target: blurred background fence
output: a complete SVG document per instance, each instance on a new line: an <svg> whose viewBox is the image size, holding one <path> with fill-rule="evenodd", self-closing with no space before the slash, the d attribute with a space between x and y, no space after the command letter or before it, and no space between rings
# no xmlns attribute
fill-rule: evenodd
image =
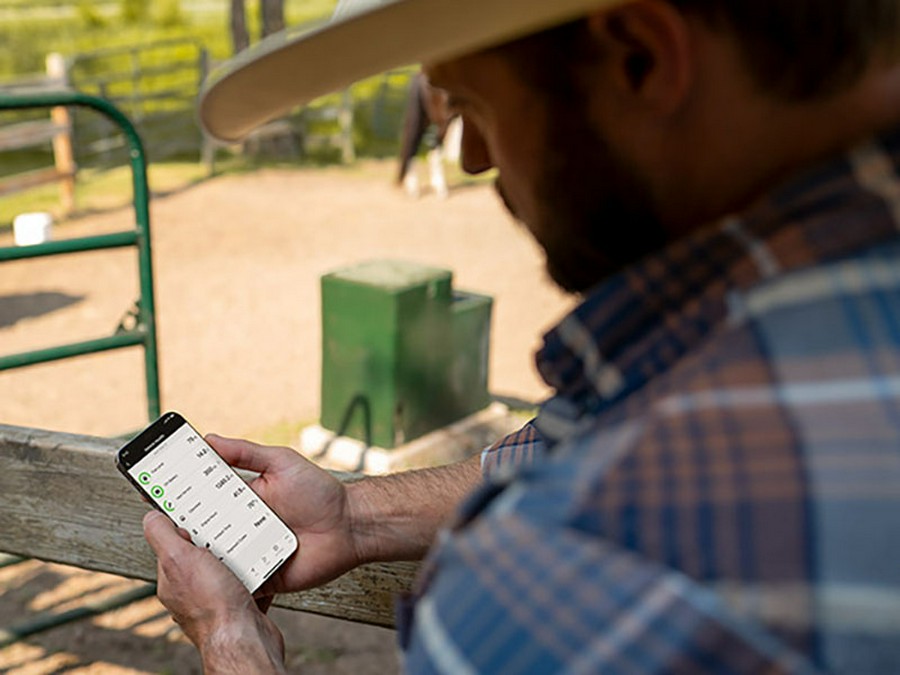
<svg viewBox="0 0 900 675"><path fill-rule="evenodd" d="M25 89L70 88L109 99L131 119L144 141L151 166L168 162L193 163L209 176L225 161L288 161L296 164L351 162L358 157L389 157L397 154L411 67L392 71L353 85L350 89L320 99L260 129L242 144L226 146L204 137L196 118L196 94L205 75L228 55L224 22L214 32L203 12L210 11L211 3L171 0L150 5L145 23L131 24L117 14L136 0L108 0L72 2L61 0L0 0L0 40L12 48L0 55L0 93ZM49 118L42 112L17 112L0 114L0 228L7 227L17 212L39 208L52 195L55 213L67 214L79 208L77 195L84 193L84 185L106 172L127 165L127 143L104 118L89 111L59 109ZM305 0L294 4L294 28L329 10L333 0ZM42 54L39 61L35 52L42 44L72 47L64 56ZM69 38L62 42L52 40L54 26ZM84 48L100 42L112 47Z"/></svg>
<svg viewBox="0 0 900 675"><path fill-rule="evenodd" d="M203 138L195 119L194 102L198 89L207 69L208 53L197 39L181 38L134 46L100 50L76 55L66 61L66 79L68 85L77 90L109 100L125 113L136 127L145 143L150 161L160 161L174 157L196 159L201 153ZM76 164L82 168L102 169L120 165L128 160L126 143L109 120L84 109L76 109L73 114L72 136Z"/></svg>

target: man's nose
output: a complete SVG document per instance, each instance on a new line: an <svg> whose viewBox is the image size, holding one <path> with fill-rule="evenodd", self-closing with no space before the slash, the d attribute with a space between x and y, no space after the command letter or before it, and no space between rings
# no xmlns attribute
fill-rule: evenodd
<svg viewBox="0 0 900 675"><path fill-rule="evenodd" d="M466 173L476 175L494 167L485 140L476 126L463 118L463 128L461 146L461 166Z"/></svg>

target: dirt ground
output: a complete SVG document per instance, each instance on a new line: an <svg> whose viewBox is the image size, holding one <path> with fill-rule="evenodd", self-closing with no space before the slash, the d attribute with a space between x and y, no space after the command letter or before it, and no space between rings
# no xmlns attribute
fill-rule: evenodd
<svg viewBox="0 0 900 675"><path fill-rule="evenodd" d="M404 259L452 269L456 287L494 296L489 389L495 393L536 401L546 392L534 371L532 355L543 333L572 303L548 283L539 252L526 233L504 213L490 187L484 183L457 184L446 201L428 195L412 201L391 186L392 163L375 162L346 169L260 171L217 178L154 200L152 218L163 408L179 410L200 429L267 441L287 435L318 418L320 353L319 278L323 273L368 259ZM129 248L11 263L0 265L0 355L110 334L137 294L135 253ZM146 423L141 352L136 348L0 373L0 422L99 435L117 435ZM97 618L53 630L0 650L0 673L199 673L197 656L154 598ZM290 669L312 673L389 673L398 670L392 631L275 609L274 618L286 633ZM19 624L50 610L56 612L121 591L134 582L45 563L30 562L0 569L0 628ZM131 228L133 211L124 209L90 216L56 230L58 239ZM11 244L11 236L0 236L0 246Z"/></svg>

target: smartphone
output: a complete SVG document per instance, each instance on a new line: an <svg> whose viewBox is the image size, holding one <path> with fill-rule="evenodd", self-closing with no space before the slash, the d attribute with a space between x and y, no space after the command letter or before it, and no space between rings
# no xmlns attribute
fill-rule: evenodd
<svg viewBox="0 0 900 675"><path fill-rule="evenodd" d="M176 412L166 412L118 451L116 457L117 467L145 498L178 526L188 531L194 544L208 549L234 573L251 593L258 589L298 547L297 538L287 525L271 510L183 417Z"/></svg>

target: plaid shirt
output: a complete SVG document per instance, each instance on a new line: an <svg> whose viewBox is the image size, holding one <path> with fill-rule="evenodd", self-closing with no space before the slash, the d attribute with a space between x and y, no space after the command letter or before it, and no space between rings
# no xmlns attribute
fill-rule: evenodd
<svg viewBox="0 0 900 675"><path fill-rule="evenodd" d="M900 133L867 143L845 157L801 175L739 215L672 245L595 288L585 302L548 334L538 357L539 370L556 391L531 424L484 453L486 485L466 502L455 525L441 536L425 565L414 599L400 605L400 630L408 672L801 673L900 673Z"/></svg>

